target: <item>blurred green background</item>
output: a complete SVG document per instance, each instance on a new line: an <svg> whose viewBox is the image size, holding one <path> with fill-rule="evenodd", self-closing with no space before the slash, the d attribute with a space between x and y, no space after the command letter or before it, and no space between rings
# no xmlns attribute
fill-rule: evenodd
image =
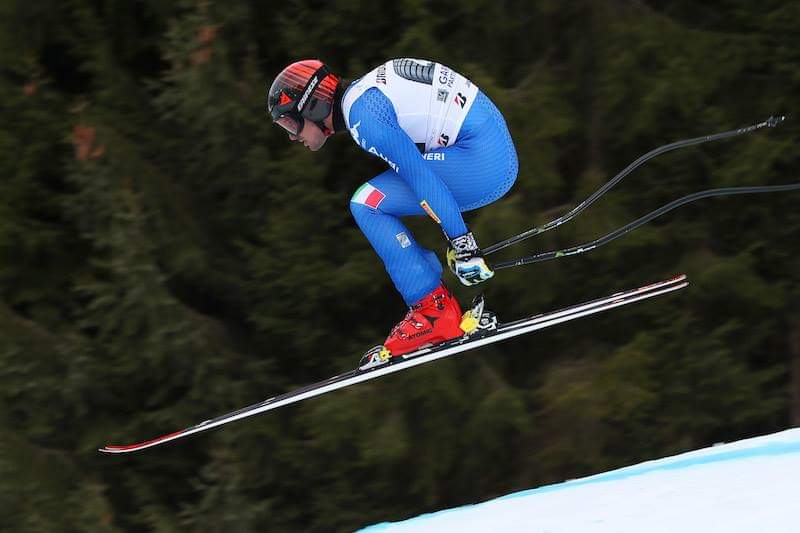
<svg viewBox="0 0 800 533"><path fill-rule="evenodd" d="M683 194L714 187L799 182L800 3L784 1L617 1L301 2L113 0L1 0L0 22L0 531L343 531L491 498L502 494L703 446L800 425L800 195L793 193L709 199L682 208L590 254L500 272L485 289L490 307L508 319L557 308L686 271L693 285L681 293L572 323L318 398L135 456L101 456L98 445L142 441L354 367L364 349L381 341L405 310L380 263L350 217L348 201L356 187L386 167L339 134L317 155L293 143L266 118L265 91L273 76L290 61L316 56L350 79L397 55L430 58L451 66L477 83L504 111L520 156L520 176L510 195L466 218L484 246L561 215L641 154L664 143L760 122L775 113L790 116L781 128L660 156L640 169L572 223L500 254L500 259L588 241ZM436 224L420 219L409 224L423 243L440 251L444 245ZM463 303L476 293L447 276Z"/></svg>

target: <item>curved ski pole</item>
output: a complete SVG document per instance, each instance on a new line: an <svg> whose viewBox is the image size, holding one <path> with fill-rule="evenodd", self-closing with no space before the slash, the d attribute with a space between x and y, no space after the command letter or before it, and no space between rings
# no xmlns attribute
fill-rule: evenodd
<svg viewBox="0 0 800 533"><path fill-rule="evenodd" d="M482 250L485 255L493 253L511 245L557 227L573 218L593 203L631 172L647 161L661 154L680 148L729 138L753 132L765 127L776 127L785 120L785 116L770 117L763 122L746 127L710 135L678 141L659 147L641 156L629 165L594 193L566 214L543 225L530 229L515 236L490 246Z"/></svg>
<svg viewBox="0 0 800 533"><path fill-rule="evenodd" d="M580 254L592 250L609 242L635 229L659 216L687 203L708 197L732 195L800 190L800 183L782 185L722 188L706 190L688 195L673 201L648 214L597 239L588 243L568 248L540 253L514 260L493 264L492 268L496 270L544 261L561 257Z"/></svg>

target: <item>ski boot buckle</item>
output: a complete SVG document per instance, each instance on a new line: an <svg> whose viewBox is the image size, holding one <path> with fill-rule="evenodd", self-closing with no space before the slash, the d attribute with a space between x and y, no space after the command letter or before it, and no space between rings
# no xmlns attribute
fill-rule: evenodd
<svg viewBox="0 0 800 533"><path fill-rule="evenodd" d="M492 312L484 310L485 301L482 293L473 299L471 308L463 314L460 327L468 337L478 331L485 331L497 329L498 321L496 315Z"/></svg>
<svg viewBox="0 0 800 533"><path fill-rule="evenodd" d="M378 345L368 350L361 359L359 363L359 370L365 370L386 364L391 358L391 352L383 345Z"/></svg>

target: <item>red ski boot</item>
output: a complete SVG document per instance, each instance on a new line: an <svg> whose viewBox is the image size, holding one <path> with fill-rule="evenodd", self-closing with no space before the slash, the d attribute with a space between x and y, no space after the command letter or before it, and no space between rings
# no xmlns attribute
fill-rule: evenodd
<svg viewBox="0 0 800 533"><path fill-rule="evenodd" d="M383 345L375 347L367 352L361 360L359 366L362 370L383 364L389 361L391 357L395 357L432 345L462 336L465 331L461 329L462 313L457 300L447 288L442 284L410 308L404 319L393 328Z"/></svg>

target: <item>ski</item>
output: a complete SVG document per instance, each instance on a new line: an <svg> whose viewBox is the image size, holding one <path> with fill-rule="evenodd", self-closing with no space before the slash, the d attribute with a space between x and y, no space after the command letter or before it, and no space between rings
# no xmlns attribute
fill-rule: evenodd
<svg viewBox="0 0 800 533"><path fill-rule="evenodd" d="M308 385L226 414L202 422L188 428L139 443L127 445L108 445L99 449L100 452L117 454L135 452L169 442L241 419L301 401L362 382L486 345L565 322L678 290L688 286L686 275L682 274L669 279L580 304L506 323L496 323L491 314L478 312L484 320L474 333L434 346L422 349L392 359L389 363L364 370L355 369L314 384Z"/></svg>

